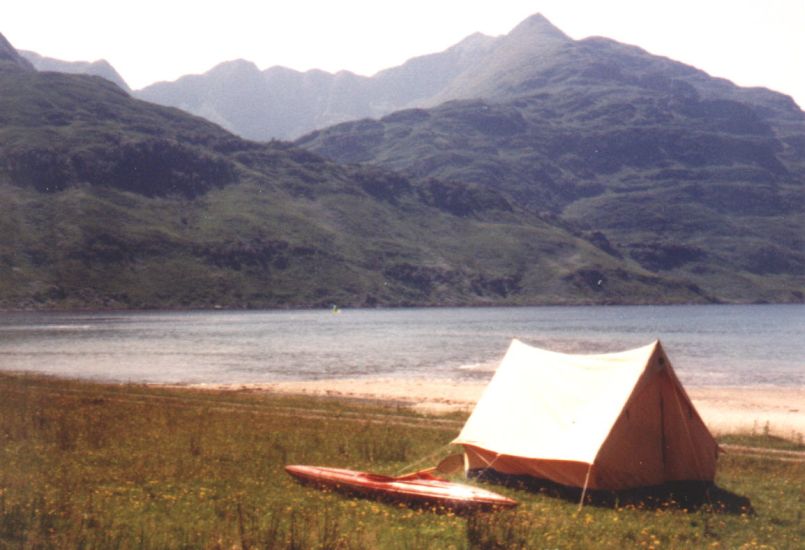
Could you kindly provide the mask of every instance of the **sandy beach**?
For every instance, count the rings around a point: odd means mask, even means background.
[[[805,437],[805,388],[757,387],[687,387],[687,391],[705,422],[714,434],[744,432],[760,434],[766,432],[793,440]],[[486,387],[486,382],[457,381],[445,379],[407,378],[359,378],[241,385],[215,385],[216,389],[277,392],[291,394],[356,398],[395,402],[425,413],[438,414],[461,410],[470,411]]]

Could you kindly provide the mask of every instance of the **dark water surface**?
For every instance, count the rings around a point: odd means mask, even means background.
[[[70,313],[6,313],[0,315],[0,370],[29,371],[72,377],[116,381],[176,383],[244,383],[365,376],[429,376],[454,379],[488,379],[514,336],[533,345],[561,352],[598,353],[630,349],[660,338],[683,383],[692,385],[805,386],[805,305],[753,305],[749,306],[648,306],[406,309],[323,311]]]

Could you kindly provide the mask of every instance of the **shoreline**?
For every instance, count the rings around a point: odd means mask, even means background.
[[[447,379],[419,378],[361,378],[243,384],[195,384],[184,387],[213,390],[335,397],[394,402],[426,414],[442,414],[471,411],[487,385],[487,381],[458,381]],[[805,435],[805,387],[742,387],[720,386],[690,386],[685,389],[705,423],[714,435],[739,432],[744,433],[769,434],[793,440],[802,439]]]
[[[258,383],[139,383],[147,387],[240,393],[289,395],[370,401],[405,407],[422,414],[434,416],[456,413],[469,413],[487,386],[487,381],[458,380],[446,378],[425,378],[362,377],[356,378],[308,380]],[[771,435],[801,443],[805,437],[805,386],[686,386],[686,391],[704,422],[714,435],[736,434]],[[19,376],[31,375],[54,379],[62,378],[52,374],[0,370],[0,375]],[[127,384],[120,382],[83,379],[84,382],[119,385]],[[81,377],[64,379],[82,381]]]

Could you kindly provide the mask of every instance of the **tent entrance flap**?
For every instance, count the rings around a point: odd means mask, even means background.
[[[588,471],[591,465],[587,463],[555,460],[536,460],[498,454],[472,446],[464,445],[467,471],[491,469],[503,474],[517,476],[523,475],[543,479],[548,479],[560,484],[570,486],[582,486]]]

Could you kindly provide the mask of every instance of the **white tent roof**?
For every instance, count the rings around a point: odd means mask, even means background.
[[[643,373],[659,342],[636,349],[618,353],[594,355],[571,355],[534,348],[514,339],[508,351],[457,439],[453,443],[492,449],[498,454],[530,458],[565,460],[592,464]]]

